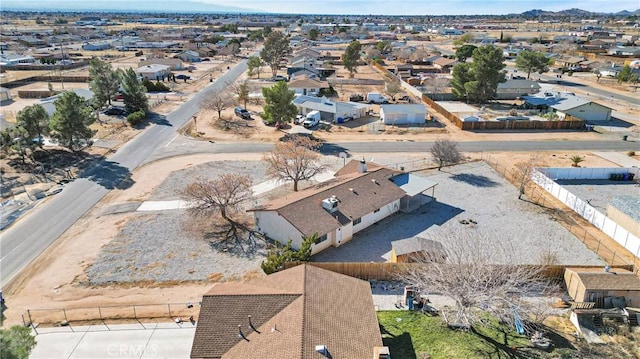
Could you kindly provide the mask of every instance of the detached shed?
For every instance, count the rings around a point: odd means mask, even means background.
[[[12,99],[11,93],[9,89],[2,87],[0,87],[0,102],[2,102],[7,101]]]
[[[616,269],[612,268],[607,271],[602,268],[566,268],[564,276],[566,286],[571,297],[577,302],[596,302],[596,308],[611,308],[611,298],[624,297],[627,306],[640,306],[640,279],[632,272],[622,269]]]
[[[380,119],[387,125],[421,124],[425,122],[427,111],[425,106],[421,104],[389,104],[380,106]]]
[[[443,262],[446,258],[446,252],[441,242],[419,237],[414,237],[406,239],[391,242],[392,248],[390,262],[395,263],[408,263],[425,260],[432,262]]]

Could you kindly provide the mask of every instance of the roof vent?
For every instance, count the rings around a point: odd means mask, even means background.
[[[324,199],[322,202],[322,207],[330,213],[332,213],[336,211],[338,206],[339,200],[334,196],[332,196],[332,197]]]

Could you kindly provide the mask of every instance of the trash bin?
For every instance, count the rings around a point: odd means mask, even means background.
[[[628,135],[623,135],[622,138],[623,141],[627,141],[628,137]]]

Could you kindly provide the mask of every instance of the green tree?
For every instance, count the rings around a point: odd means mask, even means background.
[[[110,63],[103,61],[95,57],[89,61],[89,75],[92,80],[89,85],[89,87],[94,94],[93,101],[96,108],[102,108],[107,104],[111,105],[111,100],[117,93],[120,87],[120,83],[121,81],[119,73],[113,70]]]
[[[617,77],[618,83],[625,82],[635,82],[638,80],[638,76],[632,72],[632,71],[629,65],[624,65],[622,69],[618,74]]]
[[[297,108],[292,102],[295,97],[295,92],[289,89],[285,81],[280,81],[270,87],[265,87],[262,89],[262,93],[265,100],[264,112],[263,117],[267,123],[276,123],[280,124],[287,123],[293,120],[297,113]]]
[[[70,91],[62,94],[54,103],[56,110],[50,122],[50,128],[52,133],[52,137],[56,139],[62,144],[73,151],[84,142],[88,142],[95,133],[89,126],[96,121],[95,114],[90,106],[87,105],[85,99]]]
[[[0,353],[4,359],[28,359],[30,353],[36,343],[35,337],[31,333],[30,327],[16,325],[8,329],[0,329]]]
[[[245,80],[234,83],[229,87],[235,95],[238,102],[243,104],[243,107],[246,108],[247,104],[250,99],[250,89],[248,81],[245,78]]]
[[[38,104],[33,104],[35,105],[28,106],[19,111],[17,115],[17,125],[23,128],[27,131],[27,136],[29,140],[31,140],[37,137],[41,140],[43,136],[49,134],[49,116],[44,107]],[[42,140],[37,143],[42,147]]]
[[[467,97],[467,93],[465,88],[465,84],[473,80],[473,76],[471,73],[471,63],[460,63],[455,65],[452,71],[452,78],[451,83],[452,91],[455,96],[460,99]]]
[[[384,41],[378,41],[375,46],[375,48],[379,50],[381,54],[386,54],[390,52],[392,48],[391,41],[387,40],[382,40]]]
[[[302,236],[301,248],[297,251],[291,247],[292,242],[290,239],[284,247],[274,246],[269,252],[265,261],[262,262],[261,267],[266,274],[271,274],[279,271],[283,269],[286,262],[292,262],[301,261],[305,262],[310,260],[312,245],[318,240],[318,234],[317,232],[312,235],[307,237]]]
[[[124,104],[127,112],[132,113],[142,110],[146,113],[149,109],[148,100],[146,94],[146,89],[142,83],[138,78],[136,73],[132,68],[128,68],[123,74],[122,78],[123,96]]]
[[[34,144],[29,138],[27,130],[20,126],[16,126],[5,129],[0,133],[0,146],[5,153],[10,154],[17,154],[20,156],[22,164],[26,163],[25,157],[29,149],[33,150]]]
[[[465,45],[460,46],[456,51],[455,55],[457,59],[457,61],[461,62],[465,62],[467,59],[472,57],[473,52],[477,47],[474,45],[469,44],[465,44]]]
[[[485,45],[474,50],[472,55],[473,61],[469,64],[464,63],[456,65],[452,74],[452,85],[454,94],[459,98],[467,97],[467,99],[476,102],[483,103],[495,97],[498,84],[505,81],[505,76],[503,70],[505,66],[501,49],[492,45]]]
[[[353,40],[347,47],[342,57],[343,64],[345,68],[349,71],[351,77],[353,77],[353,74],[357,72],[357,67],[359,59],[360,59],[361,45],[357,40]]]
[[[309,40],[316,41],[319,35],[319,31],[316,29],[314,28],[309,30],[308,35]]]
[[[531,72],[543,72],[548,71],[548,67],[551,63],[552,59],[546,57],[544,53],[536,51],[531,51],[526,50],[519,52],[515,60],[516,66],[519,69],[527,72],[527,79],[529,79]]]
[[[264,43],[264,46],[260,53],[260,57],[265,63],[269,65],[272,71],[272,76],[276,76],[277,72],[280,67],[280,63],[283,58],[291,52],[291,49],[288,38],[281,32],[277,31],[273,31],[268,34]]]
[[[247,60],[247,67],[248,75],[251,76],[253,75],[255,69],[258,79],[260,78],[260,69],[263,63],[259,56],[250,56]]]

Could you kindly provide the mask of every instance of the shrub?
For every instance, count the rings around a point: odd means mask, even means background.
[[[128,115],[126,119],[128,123],[132,126],[136,126],[142,123],[146,118],[146,112],[141,110],[135,112]]]

